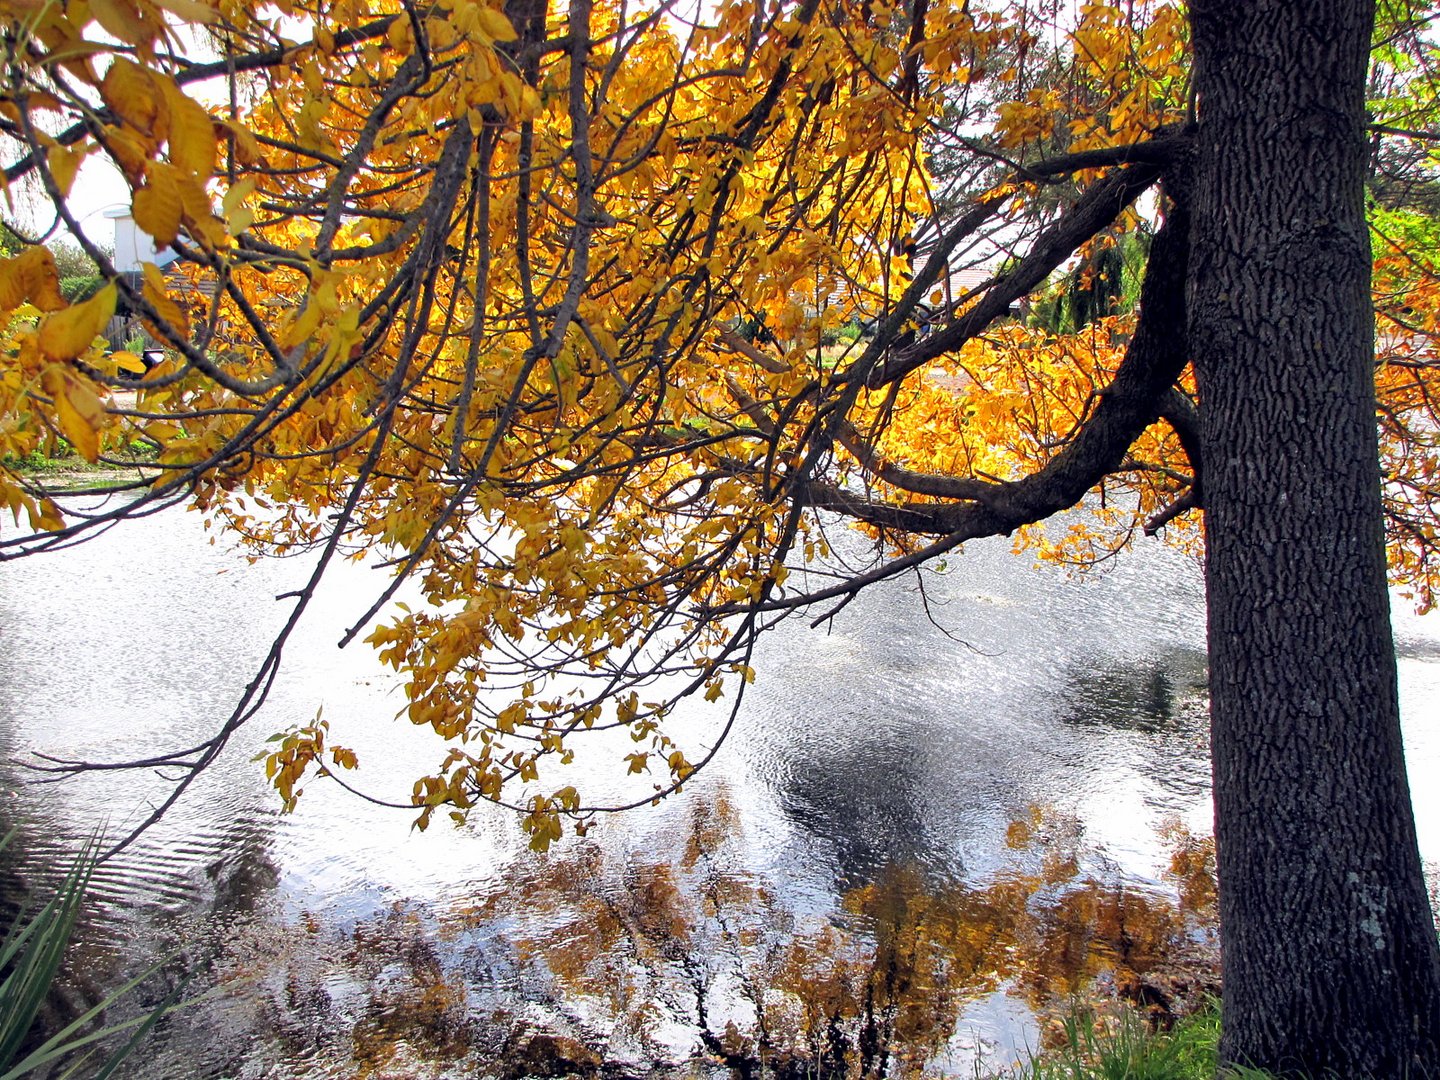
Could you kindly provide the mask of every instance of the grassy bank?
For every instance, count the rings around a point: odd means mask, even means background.
[[[1215,1080],[1220,1024],[1218,1005],[1213,1005],[1179,1021],[1170,1031],[1152,1032],[1144,1021],[1127,1011],[1118,1017],[1103,1016],[1087,1010],[1076,1013],[1062,1023],[1062,1038],[1057,1046],[1033,1056],[1029,1063],[992,1075],[992,1080]],[[1270,1074],[1256,1070],[1231,1068],[1224,1075],[1227,1080],[1269,1080]]]
[[[127,485],[135,479],[136,471],[152,464],[156,456],[156,449],[148,443],[137,442],[107,455],[107,459],[92,464],[63,444],[57,446],[52,454],[35,451],[23,456],[8,456],[0,460],[0,466],[14,473],[33,478],[49,490],[58,491],[75,488],[91,489]]]

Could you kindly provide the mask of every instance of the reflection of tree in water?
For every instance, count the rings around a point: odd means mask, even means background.
[[[1065,722],[1078,725],[1099,725],[1120,730],[1153,733],[1177,730],[1195,718],[1194,705],[1205,702],[1206,686],[1205,655],[1201,652],[1176,649],[1158,656],[1110,662],[1098,667],[1076,666],[1068,670],[1063,696],[1066,703]]]
[[[1071,994],[1086,992],[1097,980],[1163,1016],[1175,997],[1193,992],[1208,979],[1213,894],[1205,845],[1179,844],[1175,894],[1098,881],[1079,872],[1078,829],[1039,812],[1011,826],[1011,866],[984,882],[938,884],[913,864],[897,864],[842,897],[837,917],[809,914],[739,862],[738,817],[723,797],[695,810],[686,848],[672,860],[607,854],[591,844],[518,864],[486,897],[435,915],[409,907],[360,925],[338,950],[315,927],[294,929],[290,954],[247,972],[271,993],[271,1019],[287,1025],[296,1047],[322,1029],[363,1075],[445,1076],[459,1066],[525,1073],[654,1071],[654,1063],[708,1059],[746,1076],[903,1077],[934,1069],[970,1003],[1002,989],[1042,1015],[1064,1009]]]
[[[1210,783],[1207,671],[1203,652],[1176,649],[1155,657],[1071,668],[1065,678],[1063,723],[1071,726],[1123,733],[1126,752],[1140,755],[1139,771],[1164,791],[1185,799],[1208,798]]]
[[[253,911],[271,897],[280,879],[280,868],[272,852],[273,836],[267,820],[237,819],[225,828],[223,839],[216,847],[217,857],[205,866],[205,875],[213,884],[212,911],[217,914],[247,913]]]

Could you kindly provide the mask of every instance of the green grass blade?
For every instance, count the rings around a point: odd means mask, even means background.
[[[57,975],[74,932],[81,905],[95,869],[101,840],[98,834],[85,843],[55,894],[32,917],[20,916],[8,931],[0,948],[0,966],[8,966],[8,973],[0,984],[0,1080],[13,1080],[53,1065],[87,1046],[92,1048],[66,1069],[63,1077],[75,1077],[94,1061],[95,1043],[128,1031],[133,1034],[110,1054],[90,1080],[108,1080],[164,1015],[176,1008],[189,980],[182,980],[155,1009],[144,1015],[88,1032],[84,1029],[163,966],[163,962],[135,977],[20,1059],[15,1061]],[[13,829],[0,838],[0,853],[9,845],[16,833]]]
[[[128,1030],[143,1028],[147,1033],[162,1016],[180,1006],[174,1003],[186,983],[182,982],[154,1011],[97,1030],[81,1034],[85,1027],[163,967],[163,961],[131,979],[34,1050],[22,1060],[0,1074],[0,1080],[16,1080],[27,1073],[49,1065],[81,1048]]]
[[[0,1065],[13,1060],[40,1010],[63,961],[94,866],[97,843],[92,839],[84,847],[55,894],[17,935],[9,972],[0,985]]]

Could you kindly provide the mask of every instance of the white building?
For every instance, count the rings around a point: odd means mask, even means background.
[[[158,249],[150,236],[138,227],[128,208],[119,208],[106,211],[104,216],[114,222],[114,264],[117,271],[123,274],[138,274],[145,263],[153,263],[163,269],[178,257],[171,248]]]

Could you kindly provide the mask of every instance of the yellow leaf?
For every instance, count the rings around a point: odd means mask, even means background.
[[[253,133],[244,125],[226,120],[216,121],[223,130],[233,138],[235,158],[240,164],[249,165],[263,164],[264,160],[260,145]]]
[[[26,302],[26,296],[23,267],[19,265],[19,259],[0,259],[0,312],[9,312]]]
[[[57,531],[63,528],[65,523],[63,517],[57,505],[49,497],[39,501],[36,505],[38,513],[31,516],[31,523],[33,528],[48,531]]]
[[[132,184],[138,184],[144,176],[148,163],[154,152],[155,148],[149,138],[125,127],[106,125],[103,130],[105,144],[114,161]]]
[[[34,245],[27,248],[14,258],[0,260],[0,311],[10,311],[27,302],[44,311],[57,311],[67,305],[59,291],[59,278],[53,255],[44,246]]]
[[[220,22],[220,15],[211,5],[200,0],[156,0],[159,7],[174,14],[187,23],[212,24]]]
[[[49,50],[45,62],[61,64],[75,77],[93,87],[98,82],[89,58],[107,49],[99,44],[83,41],[81,29],[68,18],[55,12],[35,30]],[[32,110],[38,107],[51,107],[50,102],[59,100],[43,91],[30,97],[28,107]],[[88,13],[81,14],[76,5],[69,10],[82,27],[88,19]]]
[[[254,211],[244,205],[244,200],[255,192],[256,184],[254,178],[247,177],[237,183],[228,190],[222,200],[222,213],[227,227],[231,235],[237,236],[244,232],[254,220]]]
[[[29,301],[43,312],[56,312],[62,310],[67,302],[59,290],[59,273],[52,254],[46,247],[36,245],[21,255],[26,260],[25,277]]]
[[[31,94],[27,100],[27,105],[32,112],[39,110],[49,110],[57,112],[64,112],[66,108],[65,104],[56,96],[46,91],[40,90]],[[91,51],[99,51],[97,48]]]
[[[142,291],[143,298],[154,308],[161,318],[182,337],[188,337],[189,332],[187,316],[184,309],[167,294],[164,275],[154,263],[144,263],[142,269],[143,276]]]
[[[164,26],[160,12],[147,0],[89,0],[90,12],[105,30],[121,41],[136,46],[144,53],[149,53],[155,39],[163,32]]]
[[[179,231],[183,209],[181,190],[172,170],[160,163],[150,169],[149,183],[135,191],[132,203],[132,214],[137,225],[152,237],[157,247],[167,246],[175,240]]]
[[[518,36],[509,19],[502,13],[496,9],[480,6],[476,11],[476,16],[481,30],[495,41],[510,41],[517,40]]]
[[[141,357],[135,353],[123,350],[110,353],[110,358],[120,370],[143,375],[147,369]]]
[[[113,60],[102,81],[101,98],[124,123],[155,138],[163,137],[167,119],[163,113],[165,101],[150,72],[130,61],[119,57]]]
[[[38,343],[41,350],[50,360],[72,360],[85,352],[102,332],[116,309],[116,287],[111,282],[90,299],[47,316],[39,328]]]
[[[302,81],[308,91],[313,95],[318,96],[323,93],[325,87],[323,75],[316,60],[312,59],[301,66],[301,75]]]
[[[160,84],[169,114],[169,159],[175,166],[198,177],[203,184],[213,173],[217,142],[212,119],[204,108],[184,93],[168,77],[155,80]]]
[[[103,406],[93,390],[70,372],[57,365],[47,369],[42,380],[44,387],[54,400],[57,418],[62,434],[87,461],[94,462],[99,456],[99,429],[103,425],[105,413]]]
[[[208,249],[214,250],[228,245],[228,238],[224,224],[215,216],[213,203],[204,185],[193,175],[176,171],[176,176],[182,207],[190,236]]]
[[[403,54],[409,52],[412,44],[410,25],[408,19],[402,18],[395,18],[387,29],[386,37],[388,45],[397,52]]]
[[[79,166],[89,151],[89,147],[85,146],[69,149],[56,145],[47,152],[47,163],[52,176],[61,193],[68,196],[71,190]]]

